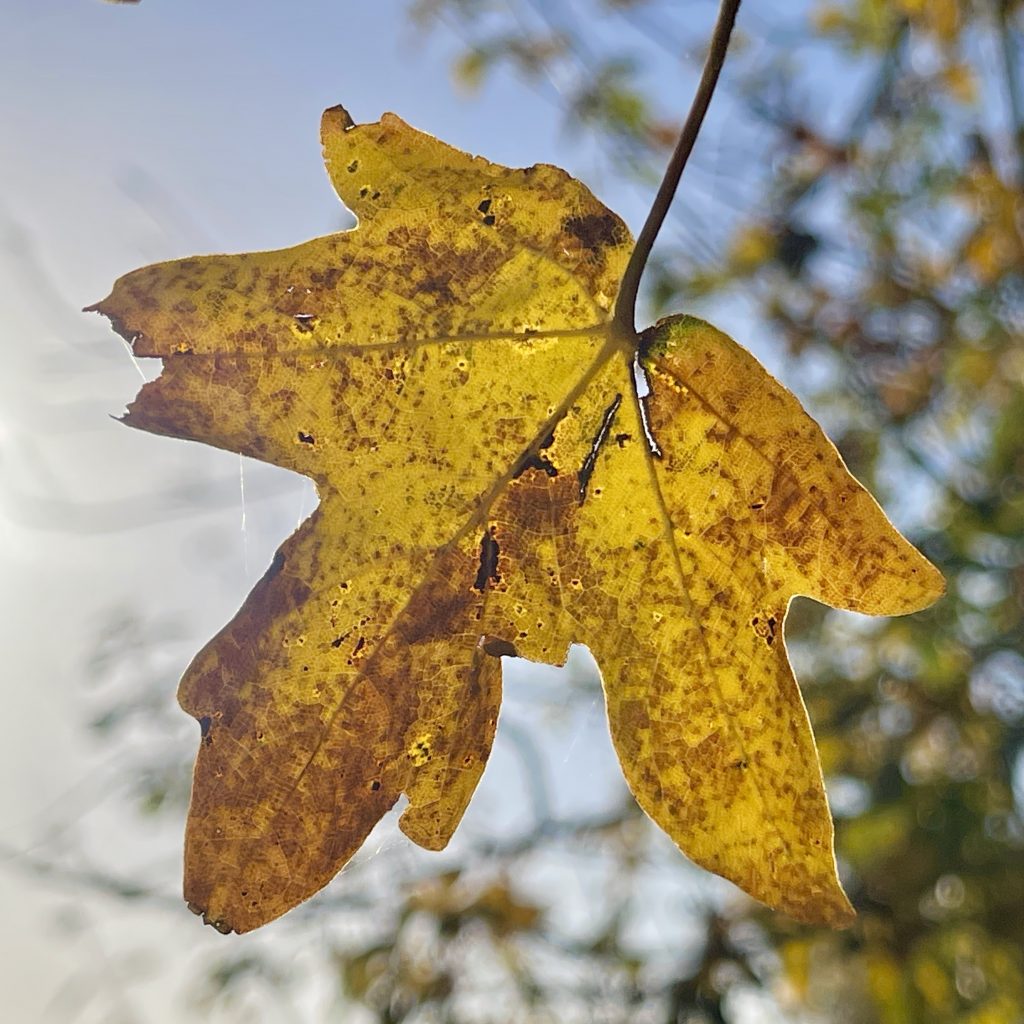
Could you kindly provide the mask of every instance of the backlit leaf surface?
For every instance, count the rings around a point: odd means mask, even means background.
[[[449,842],[485,766],[499,710],[502,654],[561,665],[571,643],[586,644],[601,667],[613,740],[629,785],[644,809],[692,859],[798,919],[840,926],[853,914],[836,876],[831,823],[807,715],[786,656],[782,625],[793,594],[872,614],[904,614],[928,605],[942,592],[940,574],[897,533],[796,399],[727,336],[693,317],[672,317],[637,337],[612,324],[613,304],[632,243],[624,223],[564,172],[549,165],[513,170],[462,153],[390,116],[356,127],[342,108],[332,108],[321,126],[327,166],[337,192],[359,218],[359,227],[276,252],[183,259],[129,273],[98,306],[140,355],[164,359],[163,375],[145,386],[124,419],[133,426],[243,453],[310,476],[319,490],[319,507],[284,545],[237,615],[191,663],[179,697],[202,731],[186,840],[185,895],[220,930],[248,931],[278,916],[326,885],[403,793],[409,800],[399,825],[419,845],[437,850]],[[637,359],[651,391],[638,397]]]

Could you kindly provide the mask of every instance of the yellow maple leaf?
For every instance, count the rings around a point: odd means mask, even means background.
[[[420,845],[437,850],[449,842],[484,768],[500,707],[501,655],[563,664],[570,643],[587,644],[601,667],[612,735],[627,780],[642,807],[692,859],[801,920],[840,925],[853,915],[836,875],[831,823],[808,719],[784,649],[783,622],[793,594],[872,614],[903,614],[930,604],[943,589],[940,574],[899,535],[795,398],[728,337],[693,317],[671,317],[640,335],[624,330],[611,313],[632,245],[626,226],[579,183],[552,165],[510,170],[452,148],[390,116],[359,126],[339,106],[324,113],[322,134],[328,171],[359,227],[278,252],[182,259],[129,273],[97,307],[141,355],[163,358],[163,374],[144,387],[124,418],[131,426],[241,452],[312,477],[320,493],[318,510],[285,542],[235,618],[195,659],[181,683],[180,701],[203,727],[186,838],[185,895],[220,930],[248,931],[280,915],[326,885],[403,793],[409,800],[399,826]],[[649,396],[637,392],[637,365],[649,381]]]

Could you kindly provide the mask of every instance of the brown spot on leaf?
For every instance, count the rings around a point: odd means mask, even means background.
[[[610,213],[571,216],[564,221],[564,227],[567,232],[577,238],[585,248],[590,249],[617,245],[626,240],[627,235],[620,219]]]

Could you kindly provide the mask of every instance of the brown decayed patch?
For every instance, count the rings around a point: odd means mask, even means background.
[[[628,236],[621,219],[608,212],[599,214],[568,217],[564,223],[565,231],[580,241],[586,249],[598,250],[606,246],[621,244]]]

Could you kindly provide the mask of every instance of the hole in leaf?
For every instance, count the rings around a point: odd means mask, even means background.
[[[588,485],[594,470],[600,449],[607,437],[622,399],[621,394],[616,394],[615,398],[606,409],[603,414],[602,421],[592,442],[590,451],[580,469],[578,476],[578,496],[581,503],[585,500]]]
[[[650,425],[647,404],[651,391],[649,379],[646,372],[639,359],[635,358],[633,364],[633,373],[641,419],[649,451],[657,458],[662,458],[662,453]]]
[[[559,474],[557,469],[541,452],[551,446],[554,441],[554,436],[552,432],[544,438],[536,452],[529,450],[523,454],[513,472],[513,479],[517,479],[529,469],[536,469],[542,471],[549,477],[555,477]]]
[[[496,583],[500,582],[500,576],[497,571],[497,567],[500,548],[493,535],[495,528],[488,530],[481,537],[479,566],[473,588],[482,593],[486,588],[489,581]]]

